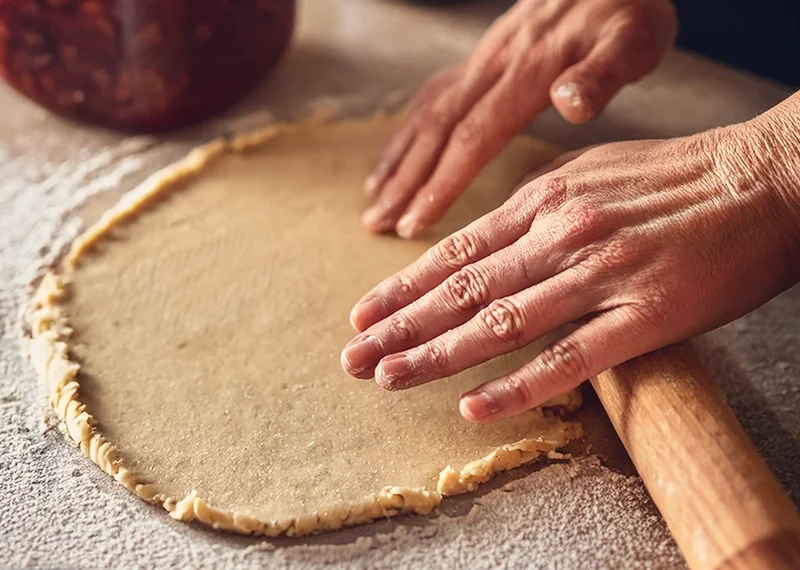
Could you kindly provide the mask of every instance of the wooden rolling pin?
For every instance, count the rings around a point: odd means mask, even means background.
[[[688,344],[681,343],[633,360],[599,375],[592,383],[617,432],[691,569],[758,570],[800,570],[800,517],[794,505],[775,479],[748,438],[711,377]]]

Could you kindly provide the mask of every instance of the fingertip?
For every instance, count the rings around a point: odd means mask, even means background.
[[[398,391],[406,389],[413,385],[413,369],[407,356],[403,353],[399,353],[384,357],[376,366],[374,375],[376,384],[382,388],[389,391]]]
[[[424,225],[417,216],[411,213],[405,213],[400,219],[397,224],[395,229],[399,237],[406,239],[411,239],[417,236],[424,229]]]
[[[359,332],[363,332],[363,329],[359,328],[357,318],[357,313],[356,308],[357,310],[358,304],[351,309],[349,316],[349,322],[352,328]]]
[[[373,375],[369,370],[358,370],[353,368],[351,363],[346,354],[346,348],[340,354],[340,366],[345,373],[355,379],[364,381],[372,379]]]
[[[347,374],[352,376],[351,371],[351,365],[345,353],[345,349],[340,352],[340,365],[343,371]]]
[[[389,391],[396,391],[392,384],[388,381],[382,371],[381,367],[379,363],[375,370],[374,380],[377,386],[384,390]]]
[[[576,81],[565,81],[555,83],[551,91],[551,101],[563,118],[572,123],[577,124],[583,124],[595,118],[598,113],[587,93],[587,89],[585,85]]]
[[[502,410],[502,407],[497,399],[489,393],[480,389],[463,395],[462,396],[459,403],[459,410],[461,414],[465,419],[474,423],[486,423],[495,419]]]
[[[386,307],[380,298],[368,295],[354,306],[350,314],[350,323],[360,332],[383,319],[388,313]]]
[[[388,217],[386,213],[376,207],[372,207],[364,212],[361,217],[362,224],[372,233],[380,233],[388,231],[392,228],[392,220]]]
[[[367,209],[361,216],[361,221],[364,226],[368,229],[372,230],[380,224],[381,220],[381,216],[379,212],[374,208]]]
[[[374,380],[377,385],[384,390],[394,392],[403,390],[408,387],[401,382],[400,383],[391,371],[387,371],[386,358],[380,361],[376,367],[374,373]]]
[[[467,397],[462,397],[459,402],[459,409],[460,413],[464,419],[473,423],[481,423],[481,421],[473,414],[470,406],[467,400]]]
[[[355,378],[364,379],[369,379],[373,377],[376,365],[384,355],[382,342],[376,336],[367,334],[362,334],[356,336],[345,346],[340,355],[340,363],[344,371]]]

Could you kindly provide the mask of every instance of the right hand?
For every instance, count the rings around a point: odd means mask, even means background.
[[[676,33],[676,15],[669,0],[520,0],[490,27],[467,60],[457,67],[443,71],[426,84],[411,103],[404,123],[387,145],[365,187],[375,201],[361,219],[369,230],[377,232],[395,229],[401,237],[411,238],[441,217],[483,167],[499,153],[517,133],[552,102],[563,117],[572,123],[583,123],[595,117],[624,85],[633,82],[656,66]]]
[[[343,350],[341,362],[347,372],[391,390],[402,390],[447,377],[520,348],[570,323],[576,326],[520,368],[488,382],[461,396],[461,414],[470,421],[491,421],[534,407],[611,367],[645,353],[713,329],[747,313],[800,280],[800,93],[752,121],[677,139],[618,142],[568,154],[552,165],[556,168],[524,184],[505,204],[439,243],[411,265],[382,282],[359,301],[351,313],[351,322],[358,333]]]

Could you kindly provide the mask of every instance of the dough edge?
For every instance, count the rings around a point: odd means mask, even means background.
[[[296,517],[272,520],[262,520],[244,513],[222,510],[210,505],[194,491],[182,499],[162,494],[156,485],[145,482],[126,465],[117,447],[96,428],[96,421],[80,398],[78,375],[81,365],[70,359],[68,341],[72,331],[62,305],[69,283],[69,275],[83,255],[118,225],[136,216],[149,205],[174,189],[179,183],[196,175],[212,162],[225,154],[243,152],[261,145],[281,135],[319,124],[319,119],[295,124],[278,123],[228,138],[219,138],[191,150],[185,157],[153,174],[125,195],[94,224],[74,241],[59,267],[46,273],[32,298],[26,317],[29,328],[28,356],[34,369],[44,384],[52,407],[61,421],[67,436],[99,467],[127,489],[149,503],[161,504],[172,518],[186,522],[197,521],[216,529],[254,535],[277,536],[299,536],[371,522],[376,519],[406,513],[429,514],[445,497],[471,491],[498,473],[544,457],[565,459],[557,450],[584,433],[579,423],[558,421],[544,434],[534,439],[527,438],[498,448],[458,470],[449,466],[440,472],[436,491],[419,488],[389,486],[355,504],[339,504],[322,511]],[[580,391],[573,391],[547,403],[574,412],[582,401]],[[550,417],[554,415],[552,411],[537,409],[532,412]],[[371,121],[389,121],[390,117],[378,114]],[[336,123],[363,123],[365,120],[349,120]]]

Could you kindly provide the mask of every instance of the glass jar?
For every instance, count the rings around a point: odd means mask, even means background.
[[[184,125],[204,119],[231,104],[264,77],[275,65],[291,39],[295,16],[295,0],[0,0],[0,74],[10,86],[37,103],[62,115],[91,121],[118,128],[146,131],[158,131]]]

